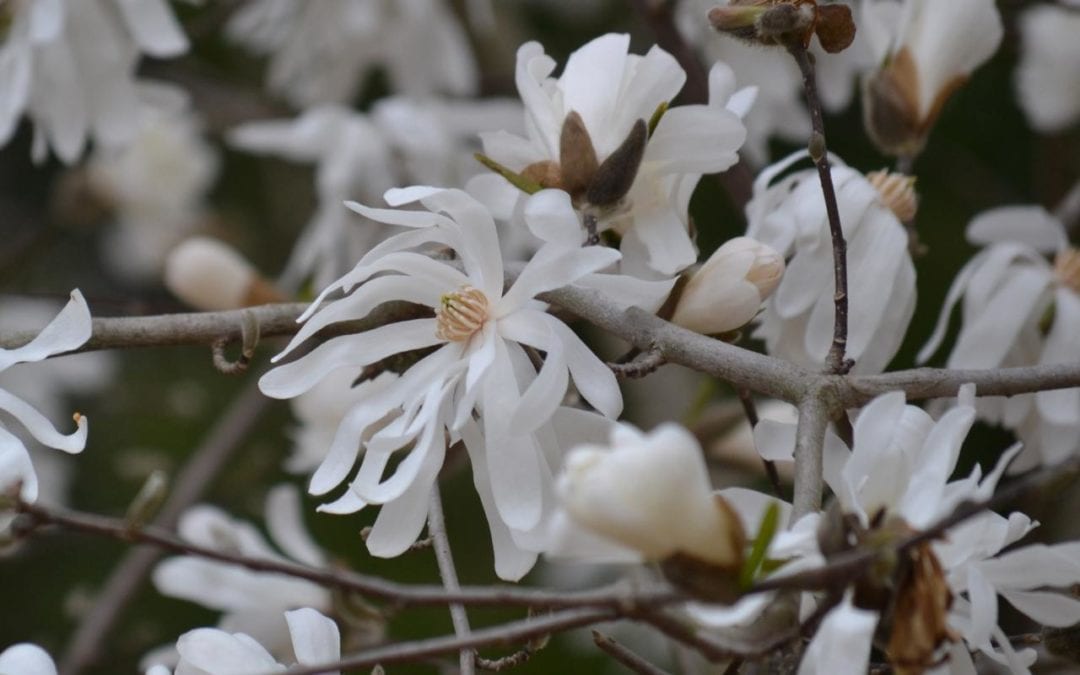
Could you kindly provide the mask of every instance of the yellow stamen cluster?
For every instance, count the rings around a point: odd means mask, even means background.
[[[482,291],[470,286],[464,286],[457,291],[443,295],[435,312],[437,323],[436,338],[452,342],[467,341],[489,318],[489,306],[488,299]]]
[[[908,223],[914,219],[918,208],[918,197],[914,188],[916,178],[899,173],[893,173],[884,170],[867,173],[867,179],[878,192],[883,204],[890,208],[901,222]]]

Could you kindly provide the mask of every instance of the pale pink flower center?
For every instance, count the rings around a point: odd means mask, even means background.
[[[435,312],[437,322],[436,337],[448,341],[466,341],[482,327],[489,317],[489,302],[483,292],[471,286],[464,286],[457,291],[443,295]]]

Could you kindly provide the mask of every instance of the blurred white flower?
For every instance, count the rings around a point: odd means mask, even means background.
[[[644,278],[673,274],[696,260],[697,254],[688,229],[688,202],[701,174],[723,171],[735,163],[746,133],[737,113],[727,108],[734,90],[734,77],[723,64],[721,81],[732,86],[709,105],[676,106],[666,111],[650,134],[645,126],[678,93],[687,77],[672,55],[655,46],[646,56],[629,55],[629,35],[608,34],[593,40],[571,54],[559,78],[550,77],[557,64],[535,41],[518,48],[515,82],[526,109],[526,138],[506,132],[481,133],[485,153],[494,161],[542,187],[565,190],[583,216],[596,218],[598,230],[612,229],[621,237],[622,271]],[[472,178],[467,189],[487,202],[499,219],[520,223],[519,203],[528,197],[503,177],[493,174]],[[578,247],[585,238],[584,227],[557,232],[536,226],[538,219],[529,227],[540,240]],[[735,108],[744,102],[741,96],[732,103]]]
[[[1075,337],[1080,333],[1080,253],[1069,246],[1064,226],[1041,207],[1014,207],[998,208],[978,215],[966,228],[969,242],[985,247],[959,272],[947,295],[937,327],[917,358],[923,362],[936,352],[944,338],[954,308],[961,300],[961,329],[946,364],[951,368],[987,368],[1075,362],[1080,359],[1080,344]],[[1075,388],[979,400],[979,416],[1017,432],[1027,450],[1014,468],[1019,470],[1040,462],[1055,463],[1080,450],[1080,389]]]
[[[806,649],[799,666],[798,675],[835,675],[841,673],[862,673],[867,671],[874,634],[879,618],[876,612],[859,609],[852,604],[852,595],[849,591],[840,604],[826,615]]]
[[[1041,4],[1024,10],[1019,19],[1022,49],[1020,61],[1016,73],[1016,84],[1018,101],[1033,128],[1042,132],[1056,132],[1064,129],[1080,118],[1080,89],[1074,85],[1080,78],[1080,42],[1075,38],[1080,32],[1080,4],[1073,7],[1048,4]]]
[[[385,68],[392,91],[415,96],[436,93],[470,95],[476,90],[478,74],[467,36],[448,3],[443,0],[324,0],[317,2],[296,2],[292,0],[256,0],[245,5],[231,18],[226,30],[230,38],[254,52],[269,56],[268,85],[299,109],[329,103],[347,104],[355,99],[371,70]]]
[[[768,352],[806,366],[822,366],[832,339],[834,316],[834,275],[832,247],[825,205],[816,170],[797,171],[771,185],[771,181],[807,154],[799,151],[762,172],[755,182],[753,199],[747,206],[747,236],[767,244],[789,258],[780,286],[767,303],[754,336],[764,338]],[[846,355],[855,361],[854,371],[862,373],[881,372],[900,348],[916,302],[914,267],[908,249],[908,235],[894,213],[884,204],[881,196],[862,174],[833,158],[832,168],[841,224],[847,242],[849,323]]]
[[[48,357],[78,348],[90,338],[92,329],[90,312],[80,292],[76,290],[71,293],[71,299],[54,319],[24,346],[12,349],[0,349],[0,374],[17,364],[43,361]],[[76,413],[74,417],[78,429],[69,435],[59,433],[50,421],[30,403],[4,389],[0,389],[0,409],[6,419],[13,419],[37,441],[43,445],[73,454],[81,452],[85,446],[88,427],[86,418]],[[39,490],[38,478],[25,445],[4,423],[0,421],[0,489],[5,490],[20,482],[20,499],[31,503],[38,498]]]
[[[256,572],[238,566],[194,556],[179,556],[164,560],[155,568],[152,578],[155,586],[162,594],[190,601],[223,613],[218,625],[223,631],[244,633],[256,640],[279,658],[290,658],[289,630],[281,616],[283,611],[300,607],[311,607],[328,612],[332,607],[331,591],[310,581],[271,572]],[[249,523],[235,519],[213,506],[197,506],[184,513],[178,525],[179,537],[192,543],[249,557],[324,567],[327,563],[326,555],[312,540],[304,524],[299,492],[292,485],[278,485],[268,493],[265,510],[266,526],[281,553],[264,539],[257,528]],[[155,652],[155,658],[166,660],[162,652]]]
[[[23,113],[34,123],[33,159],[38,163],[44,160],[50,146],[64,163],[73,163],[83,152],[88,136],[103,147],[124,146],[137,131],[140,89],[135,73],[141,53],[160,58],[180,55],[189,45],[166,0],[121,1],[117,0],[13,0],[0,9],[5,29],[0,50],[0,77],[6,84],[0,91],[0,145],[10,140]]]
[[[350,207],[372,220],[410,227],[376,247],[349,273],[326,289],[301,318],[307,321],[278,360],[325,326],[344,319],[361,318],[383,302],[402,300],[434,309],[434,316],[400,321],[357,334],[330,339],[304,356],[270,371],[259,382],[264,393],[275,398],[292,398],[307,391],[332,372],[344,368],[359,370],[393,356],[414,354],[418,360],[396,380],[356,402],[342,422],[327,456],[312,478],[310,489],[316,496],[325,494],[349,477],[362,444],[365,451],[361,466],[345,495],[323,510],[351,513],[369,504],[384,504],[366,545],[372,554],[385,557],[401,554],[417,537],[426,519],[428,496],[445,454],[447,430],[453,442],[476,410],[481,417],[493,495],[500,519],[511,529],[530,530],[543,520],[550,476],[539,436],[564,398],[571,376],[583,398],[608,417],[618,416],[623,402],[612,371],[561,321],[533,296],[568,284],[619,259],[618,252],[604,247],[542,248],[508,289],[504,289],[504,271],[493,219],[484,207],[462,191],[423,187],[389,190],[386,200],[397,207],[419,201],[426,210],[385,210],[350,203]],[[429,244],[452,248],[465,270],[408,249]],[[361,444],[361,433],[394,410],[401,415]],[[384,479],[390,457],[413,444],[403,461]],[[547,354],[538,370],[526,355],[526,346]],[[349,295],[323,305],[323,299],[341,289]]]
[[[255,675],[288,670],[258,640],[242,632],[229,633],[226,629],[199,628],[181,635],[176,644],[180,659],[175,671],[176,675]],[[296,665],[313,666],[335,662],[341,659],[340,633],[336,623],[315,609],[302,608],[284,613]],[[163,666],[153,666],[155,675],[169,673]],[[327,675],[339,675],[340,671],[326,671]]]
[[[159,281],[168,252],[200,225],[205,215],[207,195],[217,176],[219,160],[216,152],[203,137],[200,122],[186,103],[163,100],[137,108],[137,121],[132,122],[130,143],[121,147],[97,146],[86,167],[90,187],[115,213],[115,222],[104,238],[104,256],[112,270],[128,280],[140,282]]]
[[[38,646],[30,643],[21,643],[10,646],[0,653],[0,673],[15,675],[57,675],[57,669],[50,655]]]
[[[701,448],[695,438],[682,427],[668,423],[647,434],[624,424],[614,426],[608,446],[582,445],[570,450],[556,485],[562,505],[573,519],[592,532],[637,552],[646,560],[659,561],[678,554],[688,555],[720,567],[738,567],[743,555],[744,535],[740,522],[727,502],[713,494]]]
[[[735,330],[750,322],[757,314],[764,300],[768,298],[779,284],[784,270],[784,258],[771,248],[747,237],[737,237],[726,242],[713,253],[700,269],[693,273],[683,290],[671,319],[673,323],[703,334],[719,334]]]
[[[383,135],[368,117],[337,105],[322,105],[309,109],[295,119],[248,122],[230,131],[228,138],[231,145],[248,151],[279,156],[293,162],[314,163],[316,167],[316,193],[318,201],[315,212],[295,245],[280,282],[285,288],[297,287],[310,276],[316,288],[324,288],[344,272],[352,262],[368,251],[388,234],[387,228],[376,222],[364,221],[342,206],[344,200],[356,198],[371,202],[396,184],[391,148]]]
[[[1003,36],[1002,20],[993,0],[953,0],[946,2],[931,0],[904,0],[898,20],[894,8],[884,2],[863,2],[863,14],[887,12],[866,21],[875,27],[866,33],[872,41],[870,47],[880,68],[866,80],[864,91],[864,116],[868,132],[882,150],[891,154],[917,155],[949,96],[968,79],[972,72],[990,58],[998,48]]]

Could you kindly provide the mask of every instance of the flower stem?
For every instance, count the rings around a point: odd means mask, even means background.
[[[440,576],[447,591],[452,593],[461,591],[447,534],[440,490],[437,483],[432,487],[428,515],[428,528],[436,558]],[[449,609],[455,634],[459,638],[467,640],[471,633],[467,612],[462,604],[451,603]],[[476,671],[475,652],[472,648],[464,648],[459,652],[460,675],[474,675]]]
[[[853,364],[845,356],[848,328],[847,245],[842,231],[835,189],[833,184],[825,137],[822,109],[817,90],[813,57],[801,43],[788,44],[788,50],[795,60],[801,72],[813,130],[809,145],[811,157],[818,171],[825,203],[833,249],[835,289],[834,298],[835,313],[833,339],[826,361],[827,367],[831,373],[846,374]]]

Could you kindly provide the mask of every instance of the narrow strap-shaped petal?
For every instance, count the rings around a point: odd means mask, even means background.
[[[296,487],[290,484],[279,484],[271,489],[266,498],[266,525],[271,537],[284,553],[297,561],[311,566],[320,567],[326,563],[325,556],[322,551],[310,536],[304,523],[302,505],[299,492]]]
[[[474,285],[479,288],[491,299],[502,295],[504,279],[503,261],[495,224],[490,212],[478,201],[466,192],[457,188],[434,192],[422,200],[424,205],[433,211],[446,213],[455,224],[462,237],[462,246],[456,247],[469,277],[474,280]]]
[[[567,249],[549,244],[540,249],[523,270],[513,285],[498,302],[496,316],[501,317],[523,306],[525,302],[539,294],[571,284],[584,276],[613,264],[619,260],[620,256],[618,250],[596,246]]]
[[[177,649],[184,664],[206,672],[236,675],[243,673],[264,671],[273,672],[286,670],[263,647],[244,634],[230,634],[217,629],[199,628],[181,635],[177,642]]]
[[[73,290],[69,301],[51,322],[33,339],[24,346],[12,349],[0,349],[0,372],[15,363],[40,361],[50,356],[72,350],[82,345],[91,337],[92,329],[90,311],[80,291]]]
[[[576,387],[584,399],[598,411],[607,417],[614,419],[621,413],[623,402],[620,388],[614,375],[604,362],[595,355],[567,325],[557,318],[545,313],[538,312],[543,320],[548,322],[563,343],[567,364]]]
[[[115,0],[133,38],[143,52],[156,57],[168,57],[180,55],[187,51],[189,43],[182,29],[167,2],[163,0]]]
[[[445,444],[440,441],[426,455],[422,466],[405,492],[395,500],[383,506],[366,541],[367,548],[373,556],[385,558],[394,557],[406,551],[412,543],[416,541],[426,521],[428,501],[430,497],[432,486],[442,465],[445,454]]]
[[[81,415],[76,415],[77,428],[75,432],[65,435],[57,431],[53,424],[31,405],[7,391],[0,388],[0,409],[12,415],[36,440],[49,447],[73,454],[81,452],[85,447],[88,430],[88,421],[86,417]]]
[[[359,334],[343,336],[329,340],[295,361],[274,368],[261,378],[259,385],[265,395],[275,398],[290,398],[307,391],[333,370],[345,366],[360,367],[374,363],[390,355],[431,346],[442,342],[435,334],[436,324],[435,319],[416,319],[381,326]]]

